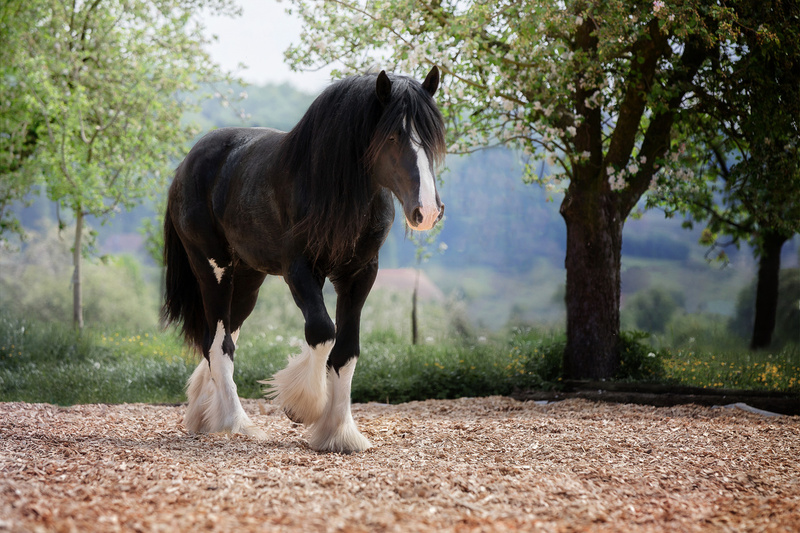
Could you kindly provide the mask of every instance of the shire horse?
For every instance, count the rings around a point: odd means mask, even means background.
[[[348,453],[366,450],[371,444],[357,429],[350,410],[351,382],[359,354],[360,313],[377,275],[379,251],[394,220],[393,194],[401,203],[408,226],[415,230],[429,230],[442,218],[444,207],[438,194],[434,172],[445,155],[444,121],[433,99],[439,83],[439,70],[434,66],[422,83],[407,77],[381,73],[350,77],[332,84],[314,101],[297,125],[289,133],[267,128],[222,128],[201,138],[178,167],[169,192],[164,226],[165,300],[162,312],[165,323],[180,324],[185,341],[205,355],[187,382],[188,405],[183,422],[190,432],[232,432],[265,439],[267,434],[254,424],[242,408],[233,378],[235,349],[241,326],[255,306],[259,290],[267,275],[282,276],[305,320],[305,342],[302,351],[268,381],[268,394],[293,421],[310,426],[309,443],[314,450]],[[326,311],[321,290],[327,277],[337,292],[335,325]]]

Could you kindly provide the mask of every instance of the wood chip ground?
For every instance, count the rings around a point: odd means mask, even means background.
[[[500,397],[390,405],[354,405],[354,418],[375,447],[358,455],[321,454],[308,449],[304,428],[292,423],[273,406],[262,401],[244,400],[245,409],[272,437],[262,442],[239,436],[187,434],[181,424],[185,407],[135,404],[61,407],[41,404],[0,403],[0,531],[22,532],[155,531],[364,531],[800,531],[800,417],[764,417],[738,410],[688,406],[661,408],[570,400],[543,405]]]

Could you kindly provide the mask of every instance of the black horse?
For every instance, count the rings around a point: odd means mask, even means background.
[[[187,382],[188,407],[183,423],[192,432],[235,432],[265,439],[265,432],[254,425],[241,407],[233,377],[234,351],[240,328],[255,306],[259,289],[267,275],[282,275],[305,319],[306,346],[268,382],[271,396],[292,420],[311,425],[310,446],[317,450],[351,452],[364,450],[371,444],[357,429],[350,411],[350,385],[359,353],[360,313],[378,272],[378,254],[394,220],[393,192],[402,205],[409,227],[419,230],[431,229],[445,212],[436,189],[434,170],[445,155],[444,122],[433,98],[439,83],[439,70],[434,66],[423,82],[384,73],[350,77],[332,84],[316,99],[294,129],[287,133],[265,128],[227,128],[214,131],[198,141],[178,168],[169,192],[164,231],[164,258],[166,266],[166,292],[163,313],[166,323],[181,323],[185,341],[201,350],[205,357]],[[327,277],[337,291],[336,324],[328,317],[321,289]]]

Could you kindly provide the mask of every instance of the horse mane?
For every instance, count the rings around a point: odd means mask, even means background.
[[[283,139],[279,158],[284,169],[293,179],[297,210],[295,223],[291,231],[293,237],[305,240],[306,252],[315,262],[325,256],[328,261],[339,263],[348,261],[352,256],[358,239],[370,222],[370,209],[378,187],[371,182],[371,170],[381,149],[391,136],[401,132],[407,136],[413,126],[426,152],[438,165],[443,161],[446,150],[443,118],[432,98],[416,80],[402,76],[389,75],[392,85],[391,97],[385,105],[376,96],[376,74],[345,78],[329,86],[311,105],[299,122]],[[405,121],[408,131],[402,130]]]

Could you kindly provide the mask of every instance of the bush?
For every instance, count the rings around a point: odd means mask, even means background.
[[[57,229],[53,228],[42,235],[32,235],[29,243],[11,259],[3,258],[0,264],[0,307],[13,313],[43,323],[59,322],[70,323],[72,315],[72,260],[68,245],[59,235]],[[90,259],[84,262],[83,288],[84,316],[87,325],[102,328],[127,328],[132,330],[153,327],[158,323],[159,298],[157,284],[152,281],[158,277],[158,269],[142,267],[136,258],[124,256],[108,257],[105,262]]]
[[[631,298],[626,306],[626,311],[632,314],[637,328],[653,333],[664,332],[667,324],[675,312],[684,305],[684,298],[682,293],[675,291],[670,291],[659,287],[655,287],[646,291],[637,293]]]
[[[653,349],[644,343],[650,338],[650,334],[642,331],[630,331],[620,333],[620,368],[615,378],[619,380],[634,381],[659,381],[663,379],[666,373],[664,361],[666,357],[662,351]]]

